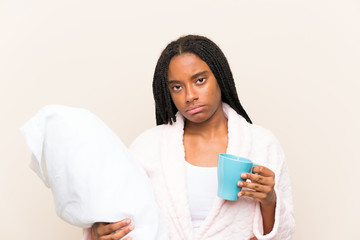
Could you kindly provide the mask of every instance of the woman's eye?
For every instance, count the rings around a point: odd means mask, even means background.
[[[204,78],[199,78],[197,81],[197,83],[201,83],[200,84],[205,82],[206,79]]]
[[[181,86],[180,85],[176,85],[171,88],[176,91],[177,91],[181,89]]]

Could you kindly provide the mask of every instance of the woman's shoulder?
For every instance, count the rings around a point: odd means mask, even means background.
[[[130,148],[135,145],[139,145],[148,144],[153,142],[159,139],[163,133],[166,127],[166,125],[160,125],[156,126],[146,130],[139,135],[140,136],[137,136],[130,146]]]
[[[280,143],[278,139],[274,133],[270,130],[260,125],[256,124],[248,124],[249,128],[250,128],[253,140],[254,141],[257,143],[261,143],[268,146],[270,145],[278,147],[280,147]]]
[[[230,128],[236,131],[241,135],[246,137],[246,139],[251,139],[257,143],[263,143],[267,144],[272,143],[278,143],[278,141],[274,134],[268,129],[264,127],[257,124],[251,123],[248,122],[244,117],[239,114],[227,104],[224,104],[224,109],[226,113],[227,116],[228,114],[229,124]]]
[[[163,135],[166,128],[166,125],[160,125],[153,127],[144,131],[137,137],[135,139],[131,144],[129,148],[132,153],[136,155],[139,154],[143,155],[144,153],[146,154],[150,154],[155,153],[158,151],[161,141]]]
[[[138,160],[145,169],[148,170],[155,167],[154,164],[159,158],[159,154],[161,153],[160,145],[161,147],[161,141],[166,125],[160,125],[146,130],[139,135],[130,145],[129,149],[131,153],[136,160]]]
[[[268,140],[275,140],[276,138],[273,132],[270,130],[269,129],[257,124],[249,124],[249,125],[254,136],[258,137],[265,138]]]

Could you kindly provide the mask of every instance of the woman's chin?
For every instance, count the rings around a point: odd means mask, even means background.
[[[194,114],[189,116],[185,116],[186,120],[193,123],[198,124],[205,122],[210,118],[204,114],[200,113],[196,113],[198,114]]]

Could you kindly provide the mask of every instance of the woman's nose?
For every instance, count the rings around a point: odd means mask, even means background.
[[[193,102],[193,101],[198,99],[198,95],[194,88],[190,86],[186,88],[186,102]]]

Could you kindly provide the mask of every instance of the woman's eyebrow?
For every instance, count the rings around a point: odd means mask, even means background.
[[[178,80],[170,80],[169,79],[168,84],[179,84],[182,82]]]
[[[195,74],[190,78],[193,80],[204,74],[206,74],[210,71],[204,70],[206,71],[204,71],[199,72]],[[170,80],[169,79],[168,84],[179,84],[182,82],[178,80]]]
[[[191,77],[191,79],[195,79],[204,74],[208,73],[208,72],[206,69],[205,71],[199,72],[195,74]]]

